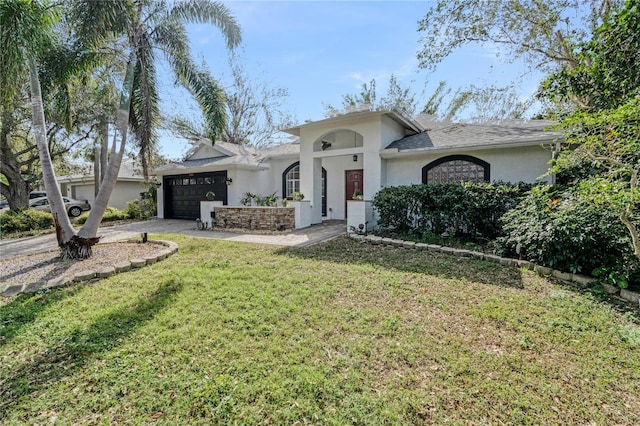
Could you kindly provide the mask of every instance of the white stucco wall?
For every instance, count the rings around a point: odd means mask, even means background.
[[[109,200],[108,206],[120,209],[127,209],[127,202],[133,200],[140,198],[140,193],[146,190],[144,186],[138,182],[119,181],[117,182]],[[93,207],[95,199],[94,190],[94,185],[92,184],[68,184],[69,191],[65,195],[79,200],[87,200]]]
[[[344,220],[346,217],[346,202],[345,187],[346,189],[345,174],[345,170],[356,170],[363,169],[363,162],[362,155],[358,155],[358,161],[354,162],[352,156],[343,156],[326,158],[322,160],[322,165],[327,172],[327,218]]]
[[[249,192],[260,195],[267,195],[273,192],[271,189],[270,180],[271,180],[269,171],[254,170],[234,167],[227,168],[227,176],[233,179],[232,183],[228,187],[228,205],[233,206],[238,206],[245,193]]]
[[[454,154],[465,154],[473,156],[490,163],[490,181],[500,180],[511,182],[539,182],[538,178],[548,170],[548,162],[551,158],[551,151],[539,146],[502,149],[495,149],[436,154],[427,154],[417,153],[409,157],[389,158],[386,162],[386,186],[393,186],[422,183],[422,168],[429,163],[441,157]],[[551,178],[546,176],[543,181],[550,182]]]
[[[280,200],[283,196],[282,189],[282,176],[285,170],[294,163],[298,161],[298,158],[282,158],[280,159],[269,159],[270,168],[259,175],[259,179],[265,183],[265,194],[270,194],[275,191]]]
[[[364,200],[370,200],[384,186],[385,172],[383,168],[384,161],[380,157],[379,151],[391,142],[404,136],[404,128],[384,114],[370,114],[320,122],[300,128],[301,160],[301,188],[304,195],[313,194],[314,216],[314,223],[318,223],[320,219],[315,206],[319,204],[320,187],[313,177],[317,172],[314,168],[314,157],[316,160],[315,165],[317,169],[317,160],[321,157],[321,163],[327,170],[327,177],[329,188],[333,188],[332,195],[328,192],[327,207],[332,209],[332,217],[338,219],[344,219],[346,212],[344,193],[344,170],[359,169],[364,169]],[[362,137],[363,143],[362,147],[338,149],[343,145],[341,138],[345,130],[355,132]],[[332,145],[331,152],[314,152],[314,145],[324,138],[332,135],[336,131],[340,131],[335,135],[340,142],[337,150]],[[335,161],[336,168],[330,173],[329,168],[324,164],[329,164],[337,158],[344,159]],[[358,167],[353,164],[352,155],[358,153]],[[341,161],[352,162],[348,165],[342,164],[342,169],[338,171],[338,165]],[[331,155],[339,154],[344,151],[345,156],[333,157],[327,157]],[[335,176],[340,176],[340,180],[334,186]]]

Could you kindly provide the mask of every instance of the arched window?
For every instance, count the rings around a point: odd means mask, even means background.
[[[300,192],[300,175],[299,162],[295,162],[288,167],[283,173],[283,187],[282,196],[284,200],[290,198],[292,193],[296,192]]]
[[[295,192],[300,192],[300,173],[299,162],[295,162],[288,167],[283,173],[282,178],[282,195],[283,199],[291,199],[291,194]],[[326,217],[327,211],[326,201],[327,195],[327,187],[326,183],[327,175],[326,169],[322,168],[322,215]]]
[[[478,158],[466,155],[452,155],[437,159],[423,167],[422,172],[422,182],[431,184],[459,182],[466,181],[481,182],[490,180],[490,164]]]

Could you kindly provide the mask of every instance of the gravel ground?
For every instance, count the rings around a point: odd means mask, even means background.
[[[142,258],[148,255],[154,255],[167,247],[154,243],[143,244],[134,242],[99,243],[93,247],[93,256],[85,260],[71,260],[63,261],[59,259],[59,254],[57,250],[9,258],[0,260],[0,288],[20,284],[27,284],[39,281],[45,281],[62,276],[71,277],[77,273],[95,270],[108,266],[113,266],[119,262]]]

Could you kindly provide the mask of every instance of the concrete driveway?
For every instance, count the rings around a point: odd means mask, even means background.
[[[168,219],[152,219],[150,220],[120,225],[103,227],[99,229],[98,234],[101,238],[101,242],[112,242],[125,239],[138,238],[144,232],[151,234],[159,233],[188,235],[194,237],[219,239],[231,241],[302,247],[318,243],[333,238],[346,232],[346,222],[333,220],[324,222],[310,227],[276,235],[264,235],[205,230],[201,231],[196,229],[195,221],[191,221]],[[4,258],[57,249],[55,233],[37,236],[12,239],[0,239],[0,256]]]

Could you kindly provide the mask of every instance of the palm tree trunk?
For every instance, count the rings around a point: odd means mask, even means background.
[[[135,51],[134,49],[129,57],[125,78],[121,94],[121,98],[116,120],[116,133],[114,137],[110,155],[104,178],[101,183],[99,191],[91,211],[87,220],[80,230],[78,234],[80,238],[91,239],[95,239],[102,218],[107,208],[109,199],[116,183],[125,148],[128,128],[130,102],[132,93],[134,72],[136,60]],[[117,144],[118,135],[120,140],[119,148]]]
[[[106,172],[108,160],[108,148],[109,126],[109,121],[105,120],[100,130],[101,134],[100,165],[100,183],[103,180]],[[96,191],[99,187],[99,183],[96,187]]]
[[[101,143],[99,139],[95,139],[93,147],[93,161],[94,193],[94,197],[97,196],[98,191],[100,182],[100,147]]]
[[[67,215],[61,192],[56,180],[55,174],[47,142],[46,127],[42,98],[37,66],[36,62],[34,58],[29,58],[28,63],[29,71],[34,134],[39,154],[43,176],[44,183],[55,224],[58,243],[61,248],[70,242],[75,236],[75,232]]]

